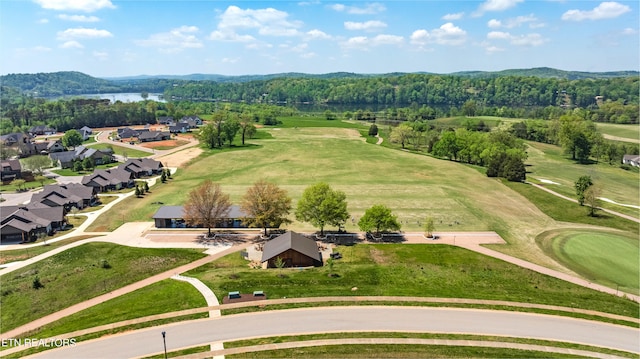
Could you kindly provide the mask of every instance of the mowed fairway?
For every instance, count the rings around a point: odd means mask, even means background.
[[[560,230],[542,234],[538,239],[542,247],[552,256],[568,267],[590,280],[614,288],[619,286],[620,290],[635,294],[639,294],[640,278],[640,265],[638,261],[640,254],[638,238],[628,234],[596,231]]]
[[[388,205],[399,218],[405,231],[421,231],[425,216],[435,217],[436,231],[471,231],[496,230],[513,246],[505,246],[505,250],[543,265],[558,268],[557,264],[546,257],[535,244],[534,238],[539,232],[555,227],[555,222],[539,210],[523,197],[505,186],[498,180],[487,177],[471,167],[448,161],[367,144],[355,128],[266,128],[272,135],[272,139],[252,141],[261,147],[252,149],[215,153],[193,161],[168,183],[154,186],[151,193],[143,199],[132,199],[114,210],[125,217],[113,217],[110,221],[122,223],[122,219],[149,221],[159,206],[151,202],[162,202],[166,205],[183,204],[188,192],[207,178],[221,184],[223,191],[231,195],[232,202],[239,203],[247,188],[260,179],[271,181],[286,189],[293,200],[294,207],[306,187],[322,180],[347,194],[348,209],[354,221],[347,220],[346,230],[357,230],[357,221],[368,207],[380,203]],[[310,224],[295,222],[286,228],[301,231],[315,230]]]

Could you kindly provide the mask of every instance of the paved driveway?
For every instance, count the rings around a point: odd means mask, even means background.
[[[228,341],[254,337],[332,332],[359,331],[363,332],[380,331],[451,333],[523,337],[571,342],[613,348],[625,351],[638,352],[640,345],[640,331],[634,328],[565,317],[516,312],[452,308],[402,307],[369,306],[365,307],[332,307],[297,309],[250,313],[198,320],[138,330],[80,343],[72,347],[65,347],[30,356],[34,358],[127,358],[144,356],[163,351],[162,331],[166,331],[167,351],[189,346],[204,345],[218,341]]]

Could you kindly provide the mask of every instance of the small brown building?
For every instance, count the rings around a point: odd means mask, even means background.
[[[322,256],[315,241],[297,233],[290,231],[265,243],[263,247],[263,253],[261,262],[267,262],[267,268],[277,268],[275,264],[278,257],[283,261],[285,267],[296,267],[323,266]]]

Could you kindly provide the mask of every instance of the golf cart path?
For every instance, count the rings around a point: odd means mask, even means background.
[[[575,203],[579,203],[577,200],[563,195],[551,190],[544,186],[535,183],[525,182],[535,187],[543,190],[558,197]],[[610,214],[626,219],[639,223],[640,223],[640,219],[618,212],[604,208],[598,207],[598,209]]]

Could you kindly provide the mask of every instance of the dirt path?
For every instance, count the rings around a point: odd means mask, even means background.
[[[376,144],[376,145],[380,145],[382,144],[384,139],[378,135],[374,136],[378,138]]]

